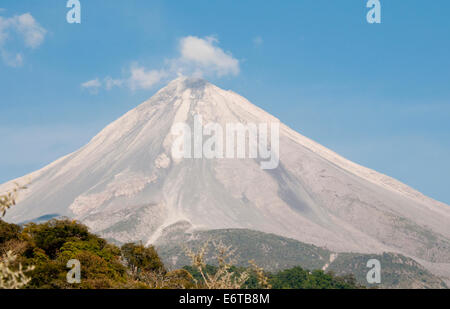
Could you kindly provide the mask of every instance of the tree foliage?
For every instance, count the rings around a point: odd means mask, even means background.
[[[146,247],[141,244],[126,244],[120,248],[89,232],[87,227],[75,221],[65,219],[63,220],[52,220],[40,224],[30,223],[22,227],[0,220],[0,252],[8,252],[8,259],[1,263],[1,269],[5,275],[0,275],[9,285],[4,284],[0,286],[8,288],[17,287],[48,289],[73,289],[138,288],[194,288],[194,281],[190,273],[182,269],[168,272],[153,246]],[[66,277],[68,271],[67,262],[73,259],[79,260],[81,267],[81,283],[68,283]],[[28,271],[29,278],[23,275]]]
[[[138,273],[141,272],[147,272],[151,271],[155,272],[166,273],[164,265],[153,246],[145,247],[141,244],[128,243],[123,245],[121,249],[124,258],[131,270]]]
[[[351,289],[362,288],[356,282],[355,278],[351,275],[343,276],[342,277],[336,276],[332,273],[326,273],[321,270],[308,271],[299,266],[279,272],[270,276],[270,282],[275,289]]]

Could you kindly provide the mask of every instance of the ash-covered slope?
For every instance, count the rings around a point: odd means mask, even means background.
[[[334,251],[349,251],[365,253],[398,252],[446,269],[450,274],[450,214],[450,207],[427,197],[394,179],[353,163],[281,124],[280,129],[280,165],[274,170],[263,170],[256,159],[192,159],[174,160],[171,156],[171,147],[175,137],[170,133],[173,123],[184,122],[192,125],[194,115],[202,115],[204,123],[215,122],[225,127],[226,123],[264,123],[279,121],[233,92],[223,90],[203,80],[183,77],[173,81],[148,100],[108,126],[81,149],[58,160],[43,169],[17,180],[23,184],[29,177],[33,182],[20,198],[18,204],[8,212],[6,219],[15,222],[22,222],[50,214],[56,214],[79,219],[104,237],[123,242],[140,240],[151,244],[160,237],[164,229],[178,223],[189,224],[191,229],[210,229],[243,228],[271,233],[326,247]],[[14,183],[10,182],[0,186],[0,192],[12,187]]]

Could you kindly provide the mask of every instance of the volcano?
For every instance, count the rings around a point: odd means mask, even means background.
[[[274,117],[234,92],[221,89],[202,79],[181,77],[170,83],[149,99],[106,127],[85,146],[37,171],[0,186],[0,193],[14,187],[14,182],[25,183],[30,179],[32,184],[19,196],[18,204],[8,211],[5,220],[17,223],[31,221],[41,217],[64,216],[82,221],[95,233],[121,243],[141,241],[148,245],[157,242],[167,230],[176,227],[186,230],[197,231],[224,229],[246,229],[279,235],[339,252],[379,253],[386,252],[397,252],[415,259],[430,269],[450,274],[450,206],[430,198],[392,178],[354,163],[289,128]],[[171,148],[175,138],[170,130],[175,123],[193,124],[199,114],[205,122],[213,122],[224,126],[228,123],[279,123],[279,164],[274,169],[262,169],[258,158],[207,158],[176,159],[172,157]]]

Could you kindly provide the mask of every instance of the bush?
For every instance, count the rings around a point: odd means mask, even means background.
[[[17,225],[7,223],[0,219],[0,244],[2,244],[10,240],[19,239],[20,234],[21,230],[21,227]]]
[[[14,237],[25,244],[24,249],[18,259],[23,265],[35,265],[34,270],[30,272],[31,281],[26,288],[113,288],[123,286],[127,280],[126,268],[121,262],[121,252],[119,248],[108,243],[103,239],[89,232],[87,227],[75,221],[67,220],[52,220],[46,223],[38,224],[31,223],[26,225],[22,231],[15,229]],[[81,264],[81,284],[68,284],[66,277],[69,270],[66,265],[70,259],[78,259]],[[2,228],[8,231],[13,228]]]
[[[143,272],[157,272],[165,274],[166,272],[164,265],[153,246],[145,247],[141,244],[127,243],[121,247],[122,254],[132,272],[138,273]]]
[[[91,238],[98,238],[98,237],[89,233],[87,227],[74,221],[68,220],[53,220],[40,224],[31,223],[27,224],[22,233],[24,238],[32,243],[36,247],[43,249],[48,256],[53,259],[56,257],[64,243],[71,241],[85,241]]]

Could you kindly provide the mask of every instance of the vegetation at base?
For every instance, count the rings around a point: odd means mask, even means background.
[[[16,259],[8,266],[15,270],[21,265],[34,267],[26,273],[30,279],[25,288],[58,289],[74,288],[89,289],[122,288],[178,288],[182,286],[188,286],[192,281],[190,274],[186,271],[167,272],[153,247],[147,247],[137,244],[127,244],[120,248],[89,232],[87,227],[75,221],[67,220],[53,220],[40,224],[29,223],[23,227],[5,222],[0,220],[0,256],[6,256],[6,252],[12,252]],[[68,270],[67,262],[72,259],[80,260],[81,267],[81,284],[69,284],[66,278]]]
[[[218,266],[205,264],[204,258],[207,254],[208,243],[205,243],[201,249],[195,254],[188,250],[187,253],[192,259],[192,266],[183,267],[192,274],[195,282],[210,289],[210,285],[221,288],[224,282],[221,278],[227,279],[226,288],[235,286],[237,281],[239,283],[238,287],[248,289],[264,289],[268,288],[279,289],[359,289],[364,287],[358,284],[353,275],[336,276],[332,273],[326,273],[321,270],[308,271],[299,266],[274,273],[266,272],[255,264],[254,261],[249,261],[250,267],[237,267],[232,264],[234,255],[231,246],[227,246],[222,243],[216,244]]]
[[[72,289],[141,288],[139,289],[153,288],[262,288],[359,288],[354,279],[335,276],[318,271],[310,272],[298,267],[273,274],[265,272],[255,265],[250,267],[237,267],[232,265],[232,249],[218,245],[218,266],[206,265],[202,259],[203,252],[191,253],[193,265],[172,271],[167,270],[154,247],[146,247],[141,244],[125,244],[120,248],[89,232],[87,227],[75,221],[66,220],[51,220],[42,224],[29,223],[24,226],[10,224],[0,220],[0,256],[5,257],[9,252],[16,258],[8,260],[8,269],[15,271],[26,269],[29,280],[23,288],[32,289]],[[68,284],[66,277],[68,271],[67,262],[73,258],[81,262],[81,284]]]
[[[315,270],[311,272],[298,266],[293,268],[279,272],[271,276],[269,281],[274,289],[349,289],[364,288],[359,285],[353,275],[335,276],[332,272],[326,273],[321,270]]]
[[[335,276],[332,272],[326,273],[321,270],[309,271],[298,266],[293,268],[274,273],[266,273],[270,285],[272,289],[359,289],[366,287],[359,285],[353,275]],[[257,275],[253,272],[251,272],[249,277],[244,283],[243,288],[250,289],[260,289],[261,287],[257,279]],[[202,279],[200,274],[193,266],[186,266],[183,268],[191,273],[195,280],[201,281]],[[246,268],[240,267],[233,267],[230,271],[237,275],[238,275],[247,269]],[[213,274],[217,271],[218,266],[207,265],[206,270],[208,273]]]

